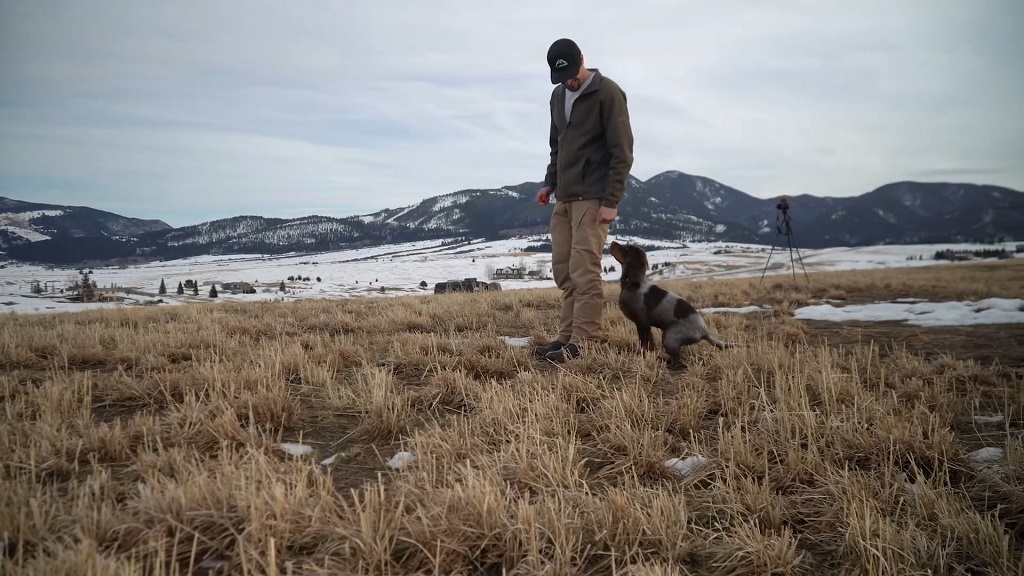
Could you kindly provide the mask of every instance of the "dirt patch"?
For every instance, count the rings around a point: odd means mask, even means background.
[[[386,463],[395,454],[404,450],[401,441],[372,441],[360,428],[359,417],[343,416],[342,417],[317,421],[312,420],[281,433],[282,442],[302,443],[312,447],[315,451],[308,459],[310,465],[330,475],[333,487],[341,497],[347,500],[352,496],[351,491],[361,489],[368,483],[376,483],[379,479],[386,480],[393,470]],[[334,457],[328,463],[323,462]],[[315,406],[308,406],[311,411]]]
[[[950,357],[957,360],[970,360],[986,365],[996,363],[1005,367],[1024,370],[1024,324],[965,326],[920,327],[894,321],[878,322],[856,321],[845,322],[804,321],[809,337],[816,338],[818,343],[836,346],[861,346],[873,342],[884,351],[897,347],[913,354],[920,354],[928,358]]]

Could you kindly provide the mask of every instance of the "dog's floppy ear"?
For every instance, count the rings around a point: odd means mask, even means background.
[[[615,258],[615,260],[624,265],[626,262],[626,256],[624,252],[624,247],[616,241],[613,241],[610,246],[609,249],[610,254]]]

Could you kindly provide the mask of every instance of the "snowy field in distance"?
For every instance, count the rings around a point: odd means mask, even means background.
[[[100,288],[115,286],[132,289],[128,303],[146,303],[162,297],[164,305],[219,301],[292,300],[312,298],[391,297],[432,294],[435,283],[474,277],[486,282],[488,269],[522,265],[550,276],[550,253],[521,252],[526,246],[548,241],[547,235],[505,240],[444,246],[442,241],[426,241],[313,254],[264,256],[259,254],[197,257],[125,267],[93,268],[92,278]],[[760,277],[770,246],[718,242],[678,244],[610,235],[609,240],[662,246],[648,254],[650,263],[660,268],[652,274],[655,280],[678,278]],[[799,250],[807,271],[882,268],[944,264],[930,259],[937,250],[950,249],[1016,248],[1012,241],[1001,245],[947,244]],[[77,269],[49,268],[13,263],[0,270],[0,311],[51,312],[122,306],[116,303],[61,303],[61,294],[34,296],[29,291],[30,281],[53,282],[58,288],[69,286],[78,276]],[[257,294],[229,294],[223,291],[215,301],[207,296],[212,283],[221,291],[223,282],[249,282],[257,288]],[[552,279],[499,280],[503,290],[556,287]],[[767,275],[790,274],[789,252],[775,249]],[[199,296],[175,294],[177,283],[194,278],[200,285]],[[602,265],[616,268],[603,276],[608,282],[619,279],[618,263],[607,254]],[[161,296],[156,293],[163,278],[169,293]],[[287,281],[288,276],[310,277],[310,281]],[[278,286],[284,280],[288,292],[280,294]],[[924,260],[907,260],[907,256],[924,256]],[[426,290],[418,285],[426,281]]]
[[[1024,299],[989,298],[976,302],[965,301],[943,302],[909,302],[904,300],[840,306],[825,304],[801,307],[794,311],[794,318],[801,320],[813,320],[839,322],[846,321],[902,321],[910,325],[923,326],[961,326],[989,324],[1024,323]]]

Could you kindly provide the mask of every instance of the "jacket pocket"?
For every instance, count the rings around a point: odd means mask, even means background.
[[[585,188],[589,187],[597,180],[601,180],[600,170],[602,163],[604,153],[601,151],[588,151],[585,157],[581,174],[581,181]]]

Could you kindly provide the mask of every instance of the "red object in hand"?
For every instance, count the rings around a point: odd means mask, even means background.
[[[548,188],[544,188],[539,191],[537,198],[538,203],[544,205],[548,204],[550,200],[550,196],[552,192],[552,190]]]

